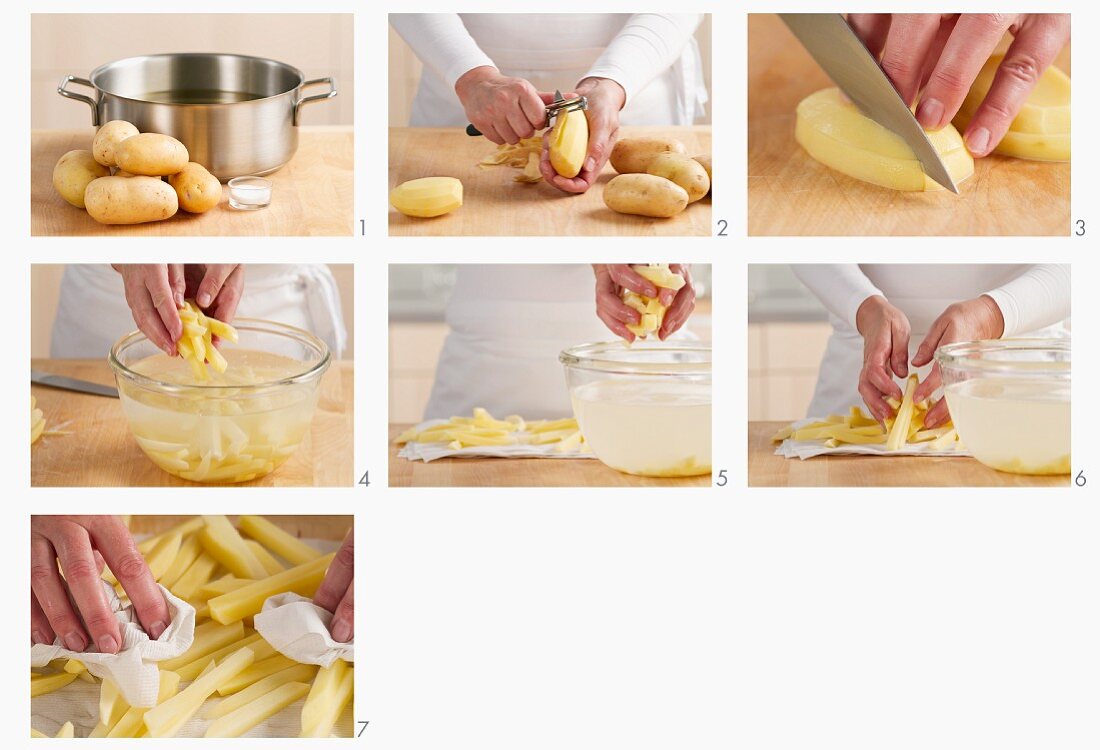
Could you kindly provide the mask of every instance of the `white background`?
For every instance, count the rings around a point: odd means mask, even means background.
[[[1066,3],[1074,13],[1075,127],[1073,217],[1090,221],[1088,238],[745,239],[745,11],[776,11],[773,3],[715,3],[687,8],[714,13],[715,219],[728,219],[730,237],[703,239],[387,239],[386,95],[385,87],[386,11],[537,11],[543,8],[502,2],[406,4],[191,1],[186,10],[356,12],[356,215],[367,220],[367,236],[350,239],[29,239],[28,88],[29,12],[154,11],[149,3],[41,2],[4,6],[6,93],[2,124],[10,168],[2,187],[8,282],[0,299],[10,366],[2,371],[11,419],[3,438],[7,446],[4,561],[14,602],[3,622],[10,654],[27,644],[28,514],[34,512],[355,513],[359,549],[356,718],[371,721],[359,742],[378,748],[931,748],[1100,748],[1100,631],[1096,440],[1096,241],[1100,219],[1096,204],[1095,3]],[[620,261],[651,257],[714,263],[715,469],[727,469],[729,485],[708,490],[622,490],[386,489],[386,262]],[[893,261],[1074,263],[1075,398],[1074,473],[1084,470],[1090,481],[1084,489],[816,489],[745,490],[745,265],[752,262]],[[356,474],[370,470],[370,488],[30,490],[26,440],[28,262],[168,261],[356,262]],[[2,727],[11,738],[28,737],[27,666],[9,658]],[[782,10],[929,10],[889,3],[848,8],[789,1]],[[554,11],[640,10],[624,2],[557,2]],[[1005,10],[988,3],[967,3],[943,10]]]

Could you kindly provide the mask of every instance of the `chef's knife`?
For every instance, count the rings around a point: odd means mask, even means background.
[[[78,379],[32,370],[31,375],[31,382],[39,385],[82,393],[108,397],[118,398],[118,392],[116,388]]]
[[[903,138],[921,163],[925,173],[936,182],[956,194],[958,189],[945,165],[924,131],[876,61],[840,14],[780,13],[782,19],[815,60],[844,93],[868,117]]]

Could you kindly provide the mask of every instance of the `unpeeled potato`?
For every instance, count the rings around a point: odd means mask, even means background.
[[[124,139],[113,148],[117,166],[131,174],[157,177],[173,175],[183,170],[189,161],[189,155],[185,146],[178,140],[169,136],[155,133],[143,133]]]
[[[666,153],[655,156],[649,163],[646,170],[648,174],[657,176],[674,182],[686,191],[688,195],[689,203],[697,201],[704,197],[710,189],[710,179],[704,167],[694,159],[683,154]]]
[[[127,121],[113,120],[106,123],[98,129],[93,139],[92,152],[96,161],[107,167],[113,167],[117,165],[115,150],[118,144],[128,138],[139,134],[137,127]]]
[[[222,197],[221,182],[202,165],[196,162],[188,162],[184,169],[168,178],[168,183],[176,192],[180,208],[189,213],[203,213],[218,205]]]
[[[52,177],[53,186],[65,201],[78,208],[85,208],[85,190],[94,180],[110,175],[110,170],[95,160],[92,152],[84,150],[73,150],[64,154],[55,165]]]

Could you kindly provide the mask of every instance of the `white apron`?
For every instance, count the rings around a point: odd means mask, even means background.
[[[1015,274],[1011,266],[985,266],[990,275],[979,279],[967,273],[971,266],[958,266],[959,273],[944,276],[942,265],[906,266],[906,274],[876,274],[876,266],[860,266],[892,304],[906,314],[911,326],[909,353],[910,362],[936,318],[950,305],[963,300],[975,298],[1005,282]],[[863,364],[863,339],[857,330],[835,316],[829,315],[833,330],[822,359],[813,398],[806,416],[813,417],[847,413],[851,406],[865,406],[858,390],[858,383]],[[1036,331],[1018,334],[1014,337],[1063,337],[1068,334],[1063,322]],[[922,383],[932,368],[931,364],[915,370],[910,365],[910,373],[916,371]],[[999,277],[993,274],[1006,271],[1007,275]],[[934,290],[937,296],[928,296],[929,290]],[[900,386],[905,381],[896,377]]]
[[[329,346],[335,358],[341,356],[348,342],[341,311],[339,292],[330,270],[324,265],[256,264],[246,266],[244,291],[237,310],[237,316],[272,320],[301,328],[314,334]],[[137,329],[126,301],[122,277],[108,265],[71,264],[66,267],[61,284],[60,299],[51,337],[50,355],[55,358],[91,358],[106,357],[111,347],[119,338]]]
[[[629,18],[629,14],[591,14],[523,14],[521,24],[507,14],[460,14],[465,26],[480,48],[503,74],[528,80],[540,91],[567,93],[581,80]],[[630,100],[619,116],[623,125],[691,125],[703,113],[707,95],[703,78],[701,58],[696,40],[692,37],[679,59]],[[412,106],[410,125],[437,127],[464,126],[468,121],[461,103],[454,91],[437,73],[425,67]]]

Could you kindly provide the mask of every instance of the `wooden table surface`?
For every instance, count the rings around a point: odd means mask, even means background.
[[[397,456],[401,447],[392,442],[412,424],[391,424],[389,438],[389,486],[394,487],[679,487],[708,487],[712,481],[709,475],[686,478],[653,478],[628,475],[610,468],[595,459],[455,458],[438,459],[428,463],[413,461]]]
[[[748,485],[754,487],[854,487],[858,486],[983,487],[1030,487],[1069,486],[1069,476],[1044,477],[1011,474],[992,470],[971,457],[928,457],[912,456],[890,457],[852,455],[846,456],[821,456],[805,460],[789,459],[774,454],[776,446],[770,439],[778,429],[787,426],[787,422],[750,422],[748,428]]]
[[[31,232],[33,236],[113,235],[120,236],[346,236],[352,234],[354,220],[353,193],[354,152],[352,128],[325,126],[303,126],[300,133],[298,150],[290,162],[269,176],[273,183],[272,203],[262,210],[240,211],[228,206],[228,188],[223,185],[223,202],[206,213],[197,215],[180,211],[169,220],[134,225],[112,226],[99,224],[84,211],[67,204],[52,187],[52,170],[60,156],[72,149],[90,150],[94,129],[75,131],[32,131]]]
[[[31,390],[44,414],[48,429],[65,429],[71,434],[43,437],[31,447],[31,486],[102,486],[125,487],[170,486],[200,486],[168,474],[152,463],[140,449],[131,434],[119,400],[33,385]],[[294,455],[270,475],[239,486],[351,486],[353,481],[353,364],[349,361],[335,361],[322,378],[318,402],[309,432]],[[38,359],[31,362],[36,370],[114,386],[113,377],[105,358],[101,360]]]
[[[834,85],[779,19],[774,14],[750,14],[748,31],[748,226],[750,235],[983,235],[1067,235],[1070,230],[1070,164],[1037,162],[993,155],[975,161],[975,174],[960,184],[960,195],[944,191],[926,193],[897,191],[856,180],[814,161],[794,139],[795,107],[806,95]],[[1069,45],[1056,63],[1069,73]]]
[[[470,137],[460,128],[389,128],[389,187],[412,179],[430,176],[451,176],[462,180],[464,205],[450,214],[429,219],[408,218],[391,207],[389,211],[389,232],[391,236],[559,236],[566,235],[659,236],[707,236],[711,234],[711,209],[709,197],[690,205],[681,214],[666,220],[620,214],[606,208],[602,199],[603,186],[617,174],[608,163],[595,186],[582,195],[566,194],[545,183],[523,184],[512,181],[518,170],[502,166],[483,169],[477,163],[497,147],[483,137]],[[673,136],[683,142],[691,156],[711,151],[711,130],[709,126],[621,127],[620,137],[647,135]]]

